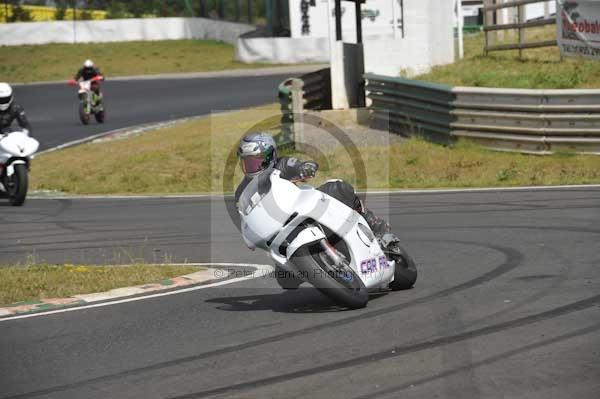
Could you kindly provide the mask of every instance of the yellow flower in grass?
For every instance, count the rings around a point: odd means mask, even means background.
[[[87,267],[83,266],[78,266],[75,270],[78,272],[83,273],[87,272],[89,271]]]

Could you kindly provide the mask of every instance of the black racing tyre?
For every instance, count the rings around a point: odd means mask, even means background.
[[[98,123],[104,123],[105,119],[105,115],[106,115],[104,110],[103,110],[95,113],[95,118]]]
[[[80,120],[83,125],[88,125],[90,122],[90,115],[86,110],[86,106],[85,102],[80,102],[79,105],[79,114]]]
[[[404,248],[397,244],[397,246],[401,254],[400,256],[394,256],[396,263],[394,275],[394,280],[389,284],[389,288],[394,291],[410,289],[414,286],[418,275],[416,265],[414,261]]]
[[[299,288],[303,281],[299,278],[292,272],[286,270],[276,265],[275,270],[275,278],[280,287],[286,290],[294,290]]]
[[[14,206],[22,206],[25,201],[28,189],[28,174],[26,165],[22,164],[14,165],[14,174],[9,178],[7,178],[7,192],[10,204]]]
[[[311,247],[305,246],[297,250],[292,257],[291,261],[297,268],[300,276],[310,283],[322,293],[338,304],[354,309],[362,308],[366,306],[368,301],[368,291],[363,282],[348,265],[343,271],[339,271],[327,263],[326,256],[321,256],[322,252],[319,243]]]

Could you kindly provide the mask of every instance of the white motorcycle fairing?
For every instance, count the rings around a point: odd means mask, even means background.
[[[34,154],[39,149],[39,142],[36,140],[30,137],[26,131],[15,131],[0,137],[0,163],[4,163],[11,158],[27,158]]]
[[[80,94],[84,94],[90,91],[91,91],[91,80],[85,80],[79,82],[79,88],[78,93]]]
[[[299,187],[287,180],[280,178],[280,171],[273,169],[264,172],[252,180],[244,190],[238,202],[243,237],[248,247],[265,249],[279,266],[290,271],[296,271],[290,260],[295,252],[301,247],[319,242],[328,237],[327,230],[345,243],[349,257],[348,262],[352,269],[368,289],[386,288],[393,279],[395,266],[394,261],[388,261],[366,221],[359,213],[329,195],[308,186]]]

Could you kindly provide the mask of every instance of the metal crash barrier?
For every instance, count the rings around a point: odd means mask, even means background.
[[[497,150],[539,154],[548,154],[558,151],[600,154],[600,90],[539,90],[454,87],[402,78],[395,78],[366,73],[366,89],[369,100],[370,116],[376,127],[378,120],[389,122],[390,131],[404,135],[420,135],[430,139],[448,141],[461,137],[476,141],[486,147]]]

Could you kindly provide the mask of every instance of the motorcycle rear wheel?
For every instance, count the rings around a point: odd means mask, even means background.
[[[344,266],[342,270],[338,269],[326,261],[327,256],[322,256],[320,245],[315,245],[302,247],[296,251],[292,257],[291,261],[297,268],[301,277],[310,283],[322,293],[337,303],[352,309],[357,309],[365,307],[368,301],[368,291],[363,282],[350,267],[349,265]]]
[[[410,289],[414,286],[418,275],[416,265],[414,261],[404,248],[397,244],[401,252],[400,261],[396,261],[394,276],[394,280],[389,284],[389,288],[394,291]]]
[[[6,177],[6,184],[7,194],[9,199],[9,203],[13,206],[22,206],[25,201],[28,189],[28,174],[26,165],[22,164],[14,165],[14,174],[10,178]]]
[[[104,123],[105,121],[105,111],[103,110],[95,113],[95,118],[98,123]]]

